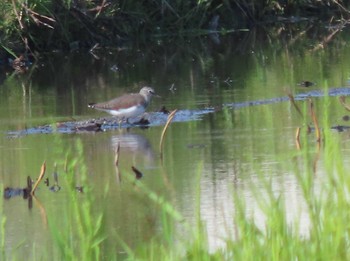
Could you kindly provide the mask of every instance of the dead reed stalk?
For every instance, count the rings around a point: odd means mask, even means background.
[[[116,148],[115,151],[115,166],[118,167],[119,163],[119,155],[120,147],[120,143],[118,143]]]
[[[39,176],[32,189],[31,194],[32,195],[34,195],[36,189],[43,178],[45,174],[46,168],[46,162],[45,160],[41,167],[41,171]]]
[[[314,110],[314,106],[312,100],[310,99],[309,98],[310,110],[311,115],[315,128],[316,141],[319,142],[321,141],[321,137],[320,130],[317,117]]]
[[[120,143],[118,143],[116,148],[115,151],[115,158],[114,160],[116,172],[117,182],[120,183],[121,181],[121,177],[119,169],[119,158],[120,152],[119,154],[120,150]]]
[[[348,104],[347,105],[345,101],[346,97],[344,96],[340,96],[339,99],[340,103],[344,106],[347,111],[350,111],[350,106]]]
[[[168,118],[161,135],[159,147],[161,158],[163,154],[163,143],[166,132],[168,127],[175,115],[177,111],[177,109],[173,110],[169,115]]]
[[[301,117],[303,117],[303,113],[301,111],[299,107],[296,103],[294,97],[291,93],[289,93],[287,94],[290,100],[290,101],[297,111]]]
[[[301,128],[299,126],[296,131],[296,136],[295,138],[296,142],[296,146],[299,151],[301,149],[300,140],[300,132]]]

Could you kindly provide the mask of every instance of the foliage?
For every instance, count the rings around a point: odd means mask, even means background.
[[[7,46],[16,45],[21,41],[26,50],[32,51],[37,50],[50,50],[57,49],[70,50],[83,47],[90,48],[96,44],[113,46],[120,45],[127,41],[145,41],[155,36],[175,35],[180,36],[201,32],[219,31],[223,33],[248,27],[253,23],[257,23],[269,21],[276,22],[276,15],[281,16],[315,15],[319,17],[323,14],[324,18],[333,17],[345,18],[349,16],[347,10],[348,6],[337,1],[310,1],[302,0],[298,1],[254,0],[217,1],[213,0],[171,1],[131,1],[127,0],[119,1],[65,0],[57,0],[53,1],[43,0],[24,1],[20,0],[10,0],[0,2],[0,36]]]

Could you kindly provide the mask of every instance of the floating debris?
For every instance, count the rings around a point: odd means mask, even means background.
[[[30,190],[29,192],[27,188],[14,188],[6,187],[4,190],[4,197],[5,199],[9,199],[18,196],[23,196],[24,199],[27,199],[30,195]]]
[[[339,125],[335,126],[332,126],[331,129],[339,132],[342,132],[350,130],[350,126],[344,126]]]
[[[133,123],[135,125],[149,125],[150,123],[151,122],[147,119],[143,117],[138,121]]]
[[[141,172],[136,168],[133,166],[131,167],[133,171],[135,174],[137,180],[141,179],[143,176],[142,172]]]
[[[41,134],[60,133],[64,134],[81,133],[95,133],[95,132],[112,130],[122,128],[138,127],[143,128],[146,126],[157,126],[164,125],[167,120],[168,114],[157,112],[147,113],[147,120],[139,120],[139,117],[133,118],[136,122],[132,124],[124,122],[120,125],[118,120],[114,117],[107,117],[77,121],[76,120],[72,121],[61,122],[51,125],[48,124],[20,130],[9,131],[7,134],[9,138],[19,138],[26,135],[35,134]],[[214,108],[203,108],[205,109],[191,110],[179,110],[173,120],[177,122],[185,122],[193,120],[200,120],[203,116],[214,112]]]
[[[232,78],[231,80],[229,76],[228,78],[226,78],[223,82],[227,84],[227,85],[231,87],[231,84],[229,84],[233,82]]]
[[[164,105],[157,111],[162,113],[165,114],[169,114],[170,113],[169,109],[168,111]]]
[[[32,180],[29,175],[27,178],[27,187],[23,188],[14,188],[6,187],[4,190],[4,197],[5,199],[9,199],[13,197],[19,196],[23,196],[23,199],[27,199],[31,197],[32,185]]]
[[[83,186],[76,186],[75,188],[78,192],[83,193],[84,191],[83,190]]]
[[[310,81],[302,81],[296,85],[299,85],[297,86],[305,87],[309,87],[315,85],[315,83]]]
[[[176,90],[177,90],[174,83],[173,83],[169,89],[173,94]]]
[[[349,121],[350,120],[350,116],[349,115],[345,115],[341,118],[345,121]]]
[[[94,51],[98,49],[99,49],[99,43],[96,43],[89,51],[90,54],[97,60],[101,59],[100,58],[100,57],[96,55]]]
[[[110,69],[112,70],[110,71],[117,72],[119,71],[119,69],[117,65],[113,65]]]
[[[52,192],[57,192],[61,190],[61,187],[57,184],[55,184],[48,189]]]
[[[98,123],[97,124],[96,122],[85,126],[78,126],[75,128],[76,132],[98,132],[103,130],[101,128],[102,124]]]

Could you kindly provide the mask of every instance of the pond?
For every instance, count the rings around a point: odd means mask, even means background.
[[[46,161],[46,176],[51,184],[40,184],[31,203],[20,196],[2,200],[1,219],[7,218],[1,230],[5,238],[4,244],[7,255],[19,258],[44,254],[54,255],[56,251],[52,246],[43,251],[42,246],[50,246],[52,239],[50,224],[53,218],[63,232],[72,228],[67,221],[72,210],[69,206],[72,195],[68,190],[64,178],[67,160],[75,160],[73,181],[82,191],[76,191],[78,202],[93,198],[91,210],[94,215],[104,214],[105,245],[115,249],[117,255],[123,257],[125,251],[116,238],[120,238],[133,250],[156,238],[161,240],[162,220],[160,207],[129,180],[134,175],[132,165],[142,172],[142,178],[136,181],[156,195],[170,203],[190,224],[194,224],[199,214],[206,228],[211,252],[224,246],[224,238],[235,238],[233,192],[245,199],[247,216],[253,217],[258,227],[264,229],[265,219],[256,196],[264,197],[265,179],[275,195],[281,195],[286,205],[287,219],[292,223],[298,219],[300,235],[308,236],[308,217],[305,212],[302,192],[293,169],[314,168],[299,159],[295,136],[297,127],[305,127],[300,116],[288,99],[279,99],[291,93],[295,96],[312,91],[322,91],[326,88],[348,88],[350,70],[348,32],[343,32],[322,49],[314,49],[321,41],[304,36],[297,39],[301,28],[273,37],[256,31],[242,32],[212,41],[211,37],[187,40],[180,43],[162,40],[145,48],[101,49],[92,54],[84,50],[67,54],[58,52],[42,57],[25,74],[15,74],[10,68],[2,67],[0,89],[0,178],[3,187],[20,188],[26,186],[27,175],[34,180],[39,176],[41,165]],[[134,126],[110,128],[102,131],[61,132],[54,127],[48,131],[30,132],[41,126],[56,126],[60,122],[86,121],[93,119],[109,120],[111,116],[87,107],[88,103],[108,100],[129,92],[138,92],[143,85],[152,86],[161,97],[153,99],[147,111],[149,116],[167,118],[158,112],[162,106],[169,110],[178,110],[173,122],[168,127],[163,146],[163,157],[160,157],[159,144],[165,121],[151,122],[149,127]],[[347,113],[336,95],[329,98],[329,119],[334,126],[348,125],[342,118]],[[316,159],[315,183],[323,182],[322,152],[318,155],[316,140],[312,133],[306,137],[315,148],[309,157]],[[348,155],[349,133],[333,131],[341,138],[344,154]],[[172,225],[176,235],[173,241],[178,242],[185,233],[180,222]],[[315,112],[324,116],[322,97],[314,97]],[[53,172],[57,173],[60,190],[55,192],[48,188],[54,184]],[[116,149],[120,145],[118,172],[115,165]],[[309,81],[315,84],[308,87],[300,86],[301,81]],[[295,101],[302,108],[307,107],[307,100]]]

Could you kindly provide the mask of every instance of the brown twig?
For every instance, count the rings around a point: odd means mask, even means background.
[[[320,49],[324,48],[325,45],[329,43],[338,32],[341,32],[345,24],[346,23],[341,23],[338,27],[337,29],[336,29],[331,33],[327,36],[323,38],[323,40],[310,51],[316,51]]]
[[[317,147],[317,152],[314,159],[313,164],[313,168],[314,176],[316,176],[317,168],[317,164],[319,160],[320,156],[320,149],[321,145],[319,141],[316,145]]]
[[[116,148],[115,151],[115,160],[114,160],[116,171],[116,175],[118,183],[120,183],[121,179],[121,177],[119,169],[119,159],[120,143],[118,143]]]
[[[141,179],[143,176],[142,172],[137,169],[136,167],[132,166],[132,168],[131,166],[132,170],[135,174],[136,179]]]
[[[27,176],[27,188],[26,186],[27,193],[31,193],[32,189],[32,180],[30,176]]]
[[[44,161],[43,165],[41,167],[41,171],[39,176],[32,189],[31,194],[32,195],[34,195],[36,189],[43,178],[45,174],[46,168],[46,161]]]
[[[303,115],[299,107],[296,103],[294,97],[291,93],[289,93],[287,94],[290,100],[290,101],[297,111],[302,118],[303,116]]]
[[[48,221],[47,220],[47,214],[44,206],[33,194],[33,198],[37,206],[39,207],[41,218],[45,228],[47,228]]]
[[[23,30],[25,28],[23,24],[22,20],[17,10],[15,0],[12,0],[13,9],[15,14],[20,26],[20,29]]]
[[[90,12],[96,12],[95,18],[98,17],[103,10],[104,9],[110,5],[112,3],[105,1],[107,0],[102,0],[102,3],[100,5],[93,8],[88,9],[87,11]]]
[[[164,137],[166,133],[166,131],[168,127],[175,115],[177,111],[177,109],[175,109],[175,110],[171,112],[168,116],[168,118],[163,130],[161,136],[159,147],[161,158],[163,154],[163,145]]]
[[[345,12],[345,13],[350,14],[350,11],[347,9],[336,0],[333,0],[333,4],[334,2],[337,6],[338,5],[339,8]]]
[[[300,132],[301,128],[299,126],[296,131],[296,137],[295,135],[296,145],[297,149],[299,150],[301,149],[300,140]]]
[[[41,19],[49,21],[55,24],[56,20],[50,17],[43,15],[40,14],[34,11],[29,8],[24,4],[22,2],[22,7],[26,10],[29,15],[37,25],[39,25],[41,24],[51,29],[54,29],[54,27],[47,23],[39,19]]]
[[[340,96],[339,99],[340,103],[344,106],[347,111],[350,111],[350,106],[345,103],[345,101],[346,97],[344,96]]]
[[[119,163],[119,154],[120,148],[120,144],[119,141],[115,150],[115,166],[118,167]]]
[[[309,99],[310,109],[311,116],[315,126],[316,141],[319,142],[321,141],[319,124],[318,123],[317,117],[314,110],[313,103],[311,99]]]

